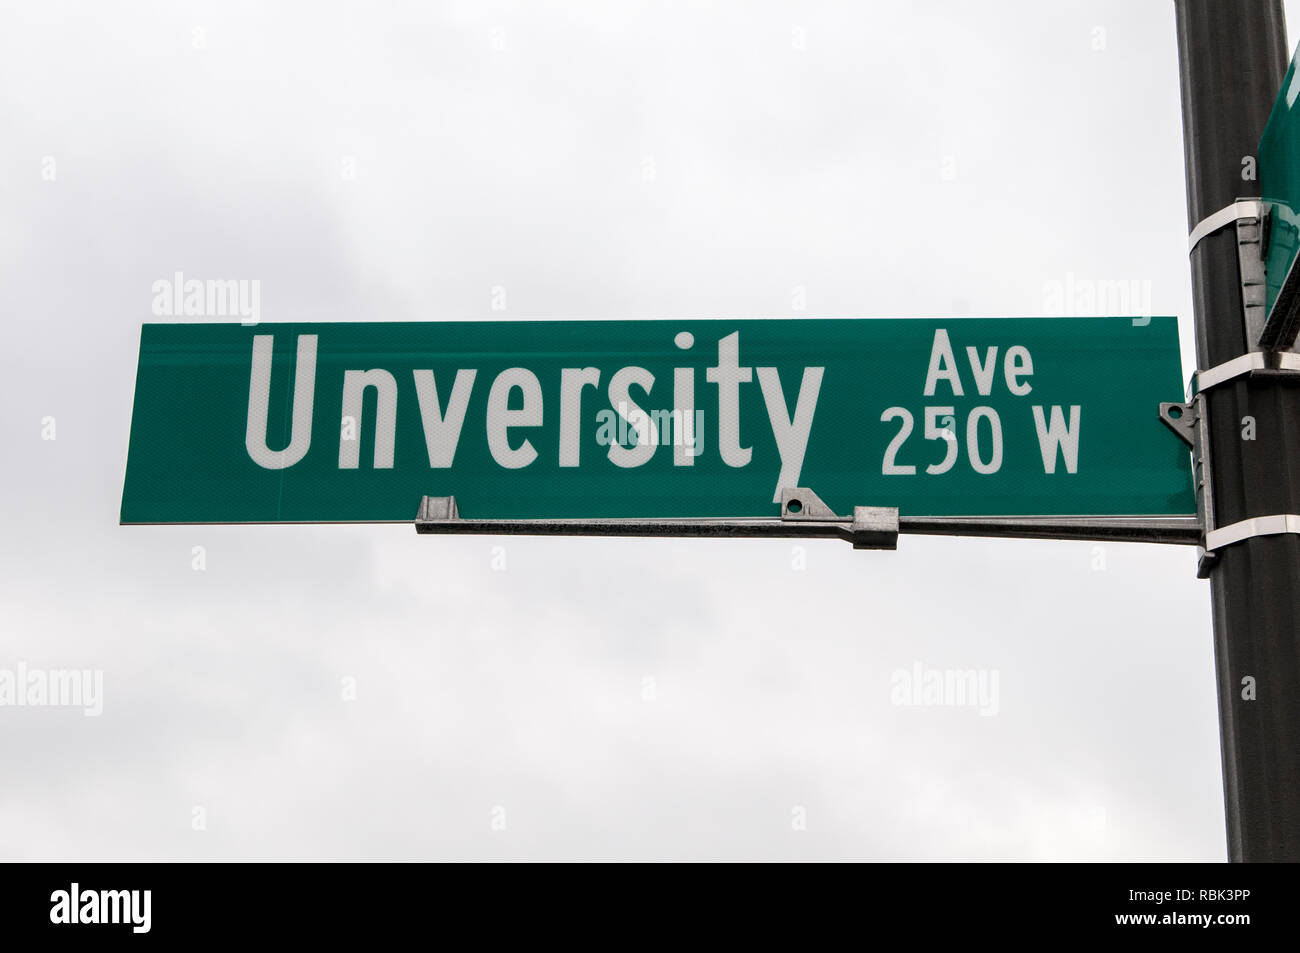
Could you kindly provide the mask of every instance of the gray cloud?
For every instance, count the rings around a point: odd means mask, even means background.
[[[154,280],[174,273],[261,280],[264,320],[492,319],[491,288],[508,289],[508,318],[791,316],[792,289],[805,288],[809,316],[1042,314],[1045,282],[1078,277],[1151,281],[1153,311],[1182,315],[1185,369],[1193,366],[1173,5],[926,2],[897,7],[797,4],[321,5],[272,12],[256,4],[17,4],[0,13],[0,191],[0,305],[7,334],[0,583],[0,663],[103,669],[106,707],[100,719],[53,709],[0,709],[0,757],[17,766],[0,794],[0,856],[18,859],[444,858],[467,859],[1221,859],[1225,856],[1208,593],[1187,550],[1107,544],[1101,571],[1091,544],[903,538],[898,553],[857,553],[836,542],[809,543],[799,572],[789,542],[418,538],[410,527],[117,527],[139,333]],[[891,705],[891,673],[914,665],[999,671],[999,714]],[[39,439],[43,416],[57,417],[58,440]],[[191,570],[192,546],[205,546],[207,571]],[[42,157],[56,158],[57,181],[41,181]],[[191,830],[193,807],[206,810],[207,830]]]

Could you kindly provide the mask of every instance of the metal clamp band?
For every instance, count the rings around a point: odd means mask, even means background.
[[[1283,372],[1285,376],[1300,374],[1300,354],[1285,352],[1257,352],[1244,354],[1211,368],[1196,372],[1193,376],[1192,383],[1193,393],[1200,393],[1231,380],[1258,371],[1274,371]]]
[[[1205,548],[1211,551],[1255,537],[1285,534],[1300,534],[1300,515],[1289,514],[1261,516],[1241,521],[1210,531],[1206,537]]]
[[[1199,242],[1208,235],[1242,219],[1259,219],[1263,212],[1263,202],[1258,199],[1239,199],[1232,204],[1210,215],[1197,224],[1190,233],[1188,251],[1190,255]]]

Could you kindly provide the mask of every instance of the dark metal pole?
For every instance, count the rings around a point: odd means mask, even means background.
[[[1210,572],[1229,859],[1233,861],[1300,861],[1300,535],[1257,536],[1220,549]],[[1176,0],[1189,228],[1241,197],[1259,196],[1258,182],[1248,175],[1257,145],[1283,77],[1287,58],[1282,0]],[[1216,524],[1220,526],[1257,516],[1300,513],[1300,388],[1269,379],[1241,377],[1204,394]],[[1229,227],[1204,238],[1190,255],[1199,368],[1210,368],[1252,349],[1245,331],[1235,228]],[[1252,435],[1246,417],[1255,419]]]

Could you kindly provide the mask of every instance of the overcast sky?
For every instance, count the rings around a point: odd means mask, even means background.
[[[410,526],[118,527],[141,323],[153,320],[151,283],[173,275],[260,280],[262,321],[789,317],[799,288],[813,317],[1043,315],[1053,281],[1137,281],[1154,313],[1181,316],[1184,372],[1194,368],[1174,5],[1170,0],[860,3],[121,3],[3,0],[0,10],[0,282],[4,534],[0,535],[0,666],[103,670],[103,711],[0,706],[0,858],[36,860],[257,859],[552,859],[1225,860],[1225,839],[1208,584],[1195,578],[1195,548],[903,537],[896,552],[856,552],[840,541],[724,541],[418,537]],[[998,673],[998,711],[894,705],[890,676],[916,666]],[[493,288],[507,289],[507,312],[492,311]]]

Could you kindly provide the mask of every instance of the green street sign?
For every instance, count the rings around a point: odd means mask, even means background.
[[[1300,111],[1296,108],[1300,94],[1300,75],[1293,57],[1259,143],[1257,152],[1259,181],[1266,218],[1263,234],[1263,248],[1265,267],[1265,314],[1270,325],[1267,344],[1288,346],[1284,329],[1289,326],[1291,337],[1300,307],[1300,272],[1293,268],[1300,248]]]
[[[860,506],[897,506],[904,515],[967,516],[1021,515],[1158,516],[1195,514],[1188,448],[1158,420],[1158,403],[1182,400],[1176,318],[857,319],[238,324],[152,324],[143,326],[121,518],[122,523],[413,521],[423,496],[455,496],[462,515],[475,518],[674,518],[774,516],[782,488],[809,487],[838,513]]]

